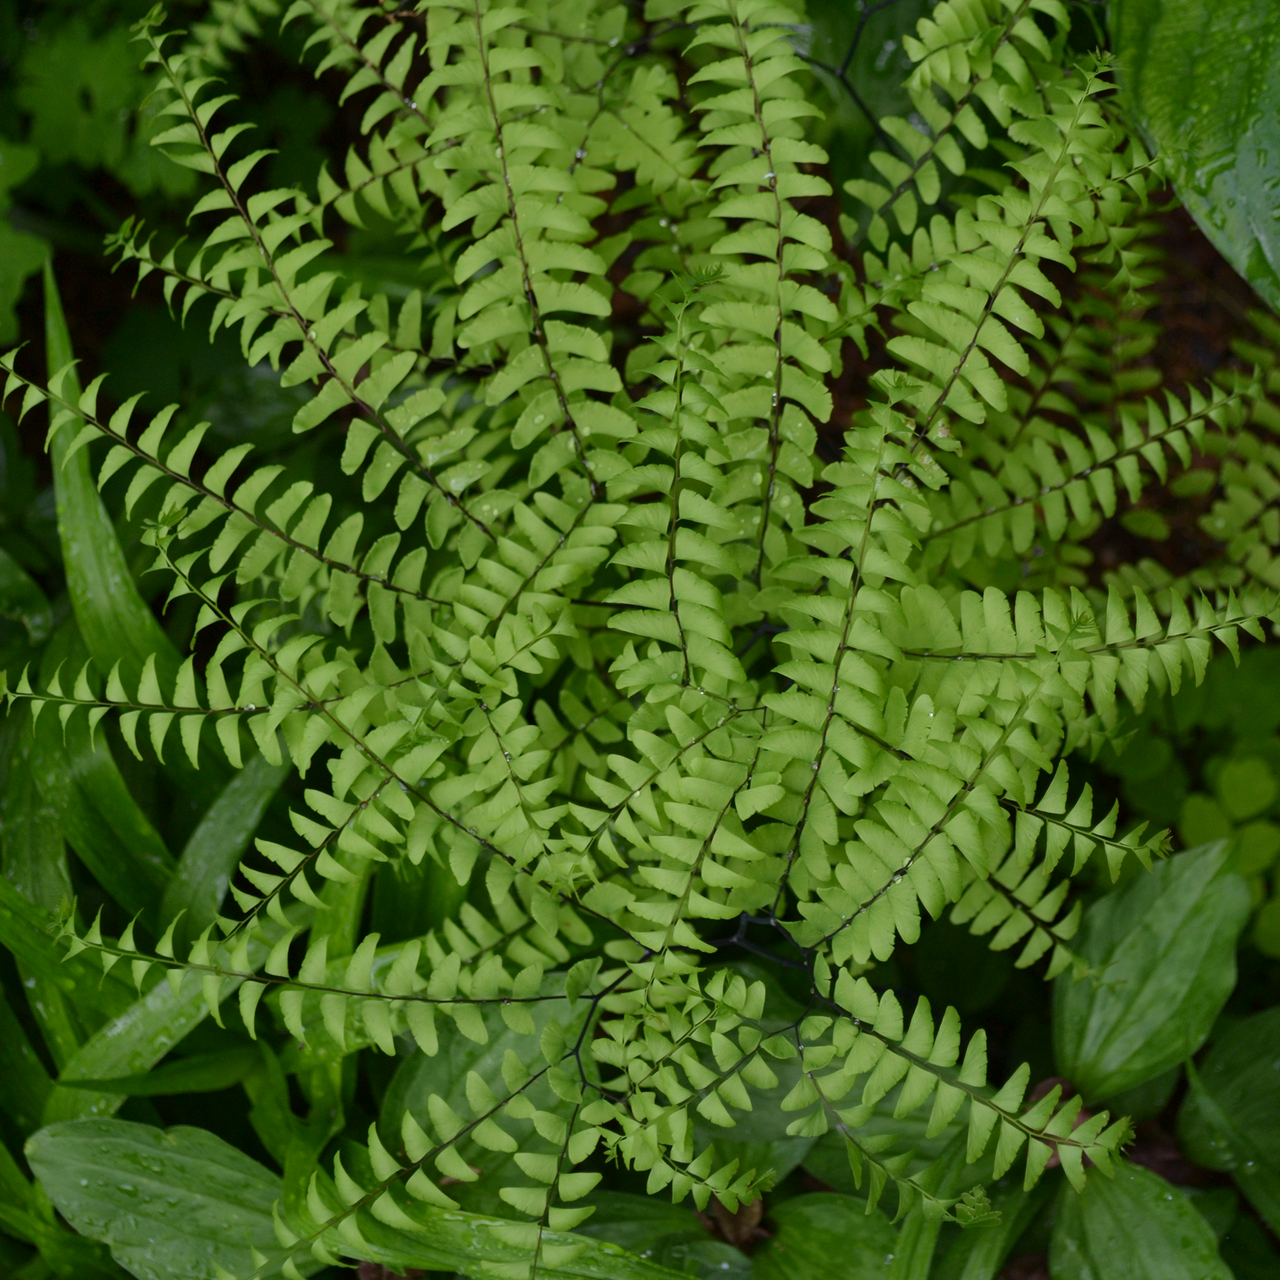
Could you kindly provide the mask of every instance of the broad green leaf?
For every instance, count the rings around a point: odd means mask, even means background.
[[[254,1270],[250,1249],[278,1255],[270,1208],[281,1192],[279,1180],[266,1169],[212,1133],[183,1126],[167,1130],[107,1118],[57,1123],[40,1130],[26,1143],[27,1160],[59,1212],[79,1234],[107,1243],[115,1260],[140,1280],[215,1280],[216,1268],[246,1276]],[[279,1275],[278,1265],[264,1274]]]
[[[1171,1099],[1182,1077],[1182,1068],[1180,1064],[1138,1085],[1105,1099],[1105,1105],[1112,1115],[1129,1117],[1134,1122],[1151,1119],[1159,1115]]]
[[[104,1246],[69,1231],[57,1222],[47,1198],[25,1176],[7,1147],[0,1143],[0,1266],[8,1266],[7,1275],[73,1277],[77,1280],[122,1280],[125,1274],[116,1266]],[[15,1240],[35,1247],[39,1258],[33,1263],[12,1245]],[[28,1263],[30,1270],[19,1269]]]
[[[872,1280],[890,1275],[897,1243],[896,1233],[879,1209],[867,1215],[864,1201],[848,1196],[821,1193],[798,1196],[779,1203],[769,1213],[778,1230],[775,1235],[760,1246],[753,1258],[752,1280]]]
[[[60,1081],[63,1087],[76,1090],[89,1090],[132,1097],[148,1097],[220,1091],[238,1083],[261,1063],[261,1054],[253,1046],[178,1059],[145,1073],[110,1078],[65,1080]]]
[[[141,1280],[214,1280],[216,1266],[236,1274],[279,1275],[280,1248],[272,1230],[271,1208],[282,1192],[279,1179],[240,1151],[203,1130],[181,1126],[167,1131],[119,1120],[81,1120],[50,1125],[27,1142],[27,1159],[58,1210],[80,1234],[108,1243],[114,1258]],[[413,1206],[422,1229],[413,1233],[391,1229],[363,1214],[359,1226],[366,1243],[358,1255],[402,1270],[408,1266],[450,1271],[463,1269],[477,1280],[504,1275],[501,1269],[528,1258],[527,1249],[503,1243],[490,1228],[503,1226],[499,1219]],[[545,1242],[561,1249],[579,1242],[582,1250],[568,1264],[538,1267],[545,1280],[671,1280],[677,1274],[610,1245],[550,1231]],[[274,1262],[256,1273],[249,1255],[252,1246]],[[303,1272],[317,1268],[305,1252],[295,1262]],[[351,1248],[330,1232],[326,1242],[348,1254]]]
[[[676,1272],[697,1277],[701,1280],[750,1280],[754,1273],[752,1259],[735,1247],[725,1242],[708,1238],[704,1232],[680,1236],[668,1236],[659,1241],[650,1255],[655,1263]]]
[[[1098,901],[1086,913],[1077,950],[1092,967],[1092,975],[1075,982],[1068,973],[1057,978],[1054,994],[1054,1040],[1058,1069],[1090,1100],[1109,1097],[1157,1076],[1199,1049],[1236,981],[1235,944],[1249,913],[1249,893],[1243,880],[1232,868],[1229,844],[1220,842],[1173,857]]]
[[[258,753],[238,772],[234,774],[201,819],[180,854],[176,870],[166,889],[159,915],[166,924],[182,910],[188,912],[183,922],[187,936],[194,936],[213,921],[227,891],[230,877],[252,838],[269,803],[290,771],[290,765],[272,766]]]
[[[730,1244],[710,1238],[704,1225],[688,1202],[677,1206],[664,1196],[649,1196],[607,1191],[592,1195],[587,1202],[596,1210],[578,1232],[598,1240],[608,1241],[676,1272],[726,1280],[748,1280],[752,1273],[752,1260]]]
[[[82,448],[67,458],[82,422],[78,418],[65,423],[48,443],[57,503],[58,529],[68,593],[80,634],[100,674],[105,677],[118,661],[120,675],[129,691],[135,690],[148,655],[154,655],[162,689],[169,694],[182,658],[140,594],[91,472],[89,449]],[[44,263],[46,353],[49,377],[73,362],[74,354],[51,262]],[[167,754],[166,769],[199,803],[210,804],[222,785],[227,767],[215,751],[209,753],[200,771],[192,768],[184,751],[175,748]],[[73,367],[61,385],[65,398],[78,399],[81,389],[77,372]]]
[[[701,1224],[690,1203],[675,1205],[667,1197],[638,1195],[614,1191],[602,1191],[592,1195],[584,1202],[594,1206],[595,1212],[579,1229],[580,1234],[612,1242],[634,1253],[648,1255],[664,1237],[704,1234]]]
[[[704,1225],[688,1202],[676,1206],[665,1196],[637,1195],[614,1191],[594,1193],[584,1204],[591,1204],[596,1212],[578,1230],[579,1234],[612,1243],[676,1272],[733,1280],[747,1280],[751,1275],[751,1259],[730,1245],[710,1238]]]
[[[1113,0],[1108,15],[1115,49],[1122,66],[1121,85],[1130,110],[1168,167],[1179,196],[1208,238],[1273,309],[1280,308],[1280,196],[1274,179],[1280,148],[1280,21],[1273,0],[1226,0],[1208,5],[1202,0]]]
[[[1064,1184],[1057,1200],[1049,1266],[1054,1280],[1232,1280],[1230,1269],[1220,1259],[1213,1230],[1185,1196],[1157,1175],[1144,1168],[1124,1163],[1112,1179],[1090,1169],[1084,1192],[1077,1194]]]
[[[1280,1224],[1280,1008],[1273,1008],[1234,1026],[1216,1042],[1200,1067],[1189,1069],[1191,1087],[1179,1113],[1178,1128],[1182,1148],[1195,1163],[1230,1172],[1258,1212],[1275,1230]]]

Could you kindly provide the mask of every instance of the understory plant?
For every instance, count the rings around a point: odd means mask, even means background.
[[[59,610],[32,587],[3,687],[9,706],[3,935],[57,1072],[30,1087],[26,1173],[5,1154],[16,1201],[0,1226],[36,1249],[32,1274],[294,1277],[360,1262],[504,1278],[804,1275],[804,1208],[748,1261],[753,1207],[814,1150],[866,1205],[840,1229],[899,1276],[964,1275],[993,1275],[1060,1168],[1059,1225],[1099,1198],[1151,1191],[1121,1154],[1132,1133],[1122,1097],[1199,1049],[1226,997],[1250,897],[1223,844],[1171,859],[1169,834],[1094,801],[1087,759],[1118,750],[1147,702],[1200,684],[1212,655],[1265,639],[1276,605],[1274,330],[1261,326],[1250,360],[1198,385],[1153,385],[1154,209],[1167,175],[1117,101],[1115,65],[1059,0],[943,0],[901,38],[908,110],[878,119],[866,164],[834,192],[805,14],[789,0],[529,0],[217,2],[186,30],[157,9],[135,27],[157,152],[197,177],[184,239],[130,218],[107,250],[190,326],[234,337],[246,367],[293,395],[292,444],[228,443],[188,405],[155,406],[80,373],[50,264],[44,270],[45,369],[22,347],[0,357],[14,416],[47,423],[67,594]],[[898,954],[943,916],[1057,990],[1056,1084],[892,976]],[[280,184],[221,76],[267,23],[299,31],[316,74],[339,75],[361,139],[305,187]],[[1220,495],[1202,523],[1212,550],[1182,574],[1140,560],[1099,576],[1087,547],[1107,521],[1141,522],[1164,487]],[[1120,1034],[1147,979],[1116,938],[1168,918],[1170,947],[1201,929],[1218,968],[1168,1013],[1169,1036],[1130,1046]],[[238,1086],[245,1139],[150,1125],[138,1098]],[[401,277],[380,289],[344,269],[344,244],[372,224],[394,239]],[[185,847],[176,859],[125,783],[153,778]],[[81,894],[45,816],[49,808],[97,888]],[[624,1201],[643,1192],[662,1230],[628,1234]],[[707,1252],[688,1207],[732,1228]],[[1201,1216],[1187,1231],[1228,1275]]]

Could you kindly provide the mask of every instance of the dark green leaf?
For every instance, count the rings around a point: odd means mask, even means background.
[[[73,716],[64,729],[52,711],[41,716],[35,727],[31,761],[36,782],[46,803],[55,807],[64,836],[104,889],[131,915],[143,911],[146,924],[158,932],[160,900],[173,872],[173,859],[160,836],[128,790],[101,732],[92,737],[84,715]],[[64,673],[78,669],[89,658],[72,619],[67,620],[47,646],[41,668],[42,679],[50,679],[61,664]]]
[[[261,1057],[257,1048],[245,1048],[180,1058],[146,1073],[109,1078],[84,1078],[62,1081],[64,1087],[76,1090],[93,1090],[111,1094],[148,1097],[220,1091],[238,1083],[260,1064]]]
[[[0,734],[0,750],[4,759],[5,783],[0,810],[0,847],[3,851],[5,875],[29,901],[54,914],[64,902],[73,896],[58,814],[58,797],[46,801],[37,785],[32,763],[35,741],[28,715],[10,714]]]
[[[9,1275],[25,1277],[30,1275],[67,1277],[76,1280],[122,1280],[124,1273],[117,1268],[102,1245],[72,1233],[56,1222],[52,1209],[42,1190],[30,1183],[7,1148],[0,1143],[0,1233],[0,1265],[10,1264]],[[18,1270],[27,1259],[11,1247],[13,1240],[19,1240],[35,1247],[39,1257],[29,1271]]]
[[[1169,169],[1179,195],[1208,238],[1274,309],[1280,307],[1280,201],[1275,176],[1280,147],[1280,25],[1273,0],[1227,0],[1209,5],[1200,0],[1115,0],[1108,9],[1114,47],[1121,60],[1124,90],[1132,111]]]
[[[1054,995],[1054,1044],[1059,1069],[1090,1100],[1108,1097],[1147,1081],[1197,1051],[1235,983],[1235,944],[1249,913],[1249,893],[1243,880],[1231,867],[1229,844],[1221,842],[1176,856],[1095,903],[1086,913],[1078,950],[1093,968],[1092,976],[1076,981],[1067,973],[1057,979]]]
[[[1232,1280],[1230,1271],[1220,1258],[1212,1229],[1185,1196],[1157,1175],[1141,1167],[1123,1164],[1112,1179],[1091,1169],[1084,1192],[1077,1194],[1064,1184],[1058,1198],[1049,1267],[1055,1280]]]
[[[1020,1179],[996,1190],[992,1196],[993,1208],[1000,1214],[997,1221],[976,1225],[963,1231],[940,1260],[931,1275],[933,1280],[993,1280],[1020,1235],[1045,1206],[1053,1194],[1055,1179],[1045,1177],[1029,1192],[1023,1190]]]
[[[703,1233],[664,1237],[654,1248],[652,1254],[653,1261],[673,1271],[697,1277],[701,1280],[750,1280],[754,1274],[753,1260],[730,1244],[707,1238]]]
[[[1112,1114],[1127,1116],[1134,1121],[1152,1119],[1161,1113],[1170,1100],[1181,1078],[1182,1070],[1178,1065],[1138,1085],[1106,1099],[1105,1104]]]
[[[47,638],[51,628],[51,617],[49,603],[43,591],[18,563],[4,550],[0,548],[0,616],[21,623],[26,630],[31,644],[39,644]]]
[[[594,1193],[587,1202],[596,1207],[593,1216],[579,1229],[581,1234],[614,1243],[632,1252],[647,1255],[663,1237],[702,1232],[701,1223],[690,1204],[675,1205],[665,1197],[636,1195],[612,1191]]]
[[[0,988],[0,1106],[23,1135],[31,1133],[41,1124],[42,1111],[52,1083],[31,1042],[4,994]]]
[[[782,1201],[769,1214],[778,1231],[759,1248],[753,1259],[752,1280],[868,1280],[889,1275],[897,1245],[896,1235],[884,1214],[877,1210],[867,1215],[865,1203],[852,1197],[832,1194],[809,1194]]]
[[[1190,1070],[1191,1088],[1179,1114],[1179,1136],[1186,1154],[1198,1164],[1231,1172],[1245,1195],[1274,1229],[1280,1226],[1280,1008],[1274,1008],[1233,1026],[1214,1046],[1200,1068]]]
[[[105,675],[118,660],[127,686],[135,687],[148,654],[155,653],[162,680],[171,679],[179,663],[179,655],[137,590],[110,519],[91,474],[88,451],[81,449],[66,461],[77,432],[76,422],[65,424],[49,444],[56,490],[59,527],[68,590],[80,630],[97,667]],[[75,359],[52,267],[46,262],[44,279],[47,357],[50,376]],[[73,372],[64,382],[64,394],[72,400],[80,395],[79,380]]]
[[[1280,1273],[1280,1257],[1264,1230],[1255,1219],[1245,1213],[1239,1213],[1219,1245],[1221,1256],[1230,1268],[1235,1280],[1271,1280]]]

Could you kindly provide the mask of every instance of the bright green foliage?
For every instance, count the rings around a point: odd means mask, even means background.
[[[202,178],[193,242],[163,250],[134,222],[112,244],[185,317],[206,300],[246,356],[309,392],[292,425],[330,448],[363,500],[350,512],[315,480],[256,463],[247,444],[211,457],[171,407],[138,422],[135,396],[108,415],[67,363],[38,381],[17,352],[0,359],[24,413],[44,404],[63,467],[94,442],[98,485],[119,476],[170,596],[198,601],[196,654],[71,663],[9,677],[10,700],[88,740],[110,715],[129,750],[197,768],[295,768],[308,785],[288,843],[258,838],[215,920],[148,917],[115,938],[67,913],[62,938],[187,1020],[273,1017],[298,1044],[318,1115],[343,1057],[410,1039],[429,1060],[511,1043],[321,1164],[329,1129],[281,1119],[276,1154],[286,1171],[270,1256],[255,1242],[254,1277],[349,1257],[420,1265],[441,1222],[466,1222],[502,1245],[469,1264],[494,1277],[584,1274],[596,1151],[647,1175],[648,1190],[737,1209],[773,1176],[720,1157],[704,1126],[725,1130],[784,1080],[790,1136],[838,1135],[872,1208],[888,1187],[927,1259],[940,1220],[987,1221],[986,1194],[957,1182],[966,1163],[1035,1185],[1054,1155],[1077,1190],[1110,1171],[1128,1125],[1054,1090],[1030,1099],[1028,1067],[989,1084],[985,1033],[964,1037],[957,1012],[903,1004],[867,974],[942,912],[1046,975],[1092,979],[1070,880],[1093,859],[1111,873],[1164,854],[1165,833],[1123,831],[1071,782],[1064,754],[1114,737],[1121,704],[1200,680],[1217,639],[1230,650],[1275,610],[1266,573],[1231,543],[1205,583],[1090,589],[1076,566],[1097,525],[1200,457],[1249,458],[1274,414],[1257,377],[1150,397],[1107,332],[1147,280],[1141,217],[1160,175],[1111,106],[1108,64],[1070,56],[1058,0],[943,0],[907,45],[917,122],[881,122],[903,154],[871,157],[888,185],[855,183],[870,247],[855,268],[816,213],[829,195],[789,7],[769,0],[651,0],[644,17],[611,2],[425,0],[412,13],[348,0],[299,0],[283,9],[363,108],[363,144],[309,196],[256,183],[263,159],[213,74],[277,9],[223,2],[185,38],[154,12],[137,32],[159,87],[156,149]],[[468,897],[436,931],[391,945],[359,927],[370,876],[381,863],[445,868]],[[326,233],[373,212],[403,230],[422,284],[396,300],[343,279]],[[779,1022],[769,987],[716,960],[749,927],[763,927],[812,980],[809,1006]],[[837,460],[822,466],[846,337],[863,348],[879,326],[892,331],[870,404],[845,421]],[[80,1049],[56,1116],[83,1115],[103,1078],[138,1075],[159,1058],[100,1066],[103,1043]],[[896,1120],[920,1111],[949,1154],[913,1173],[907,1143],[863,1131],[890,1093]],[[941,169],[985,183],[943,206]],[[620,261],[639,322],[613,322]],[[1062,290],[1082,263],[1091,291],[1064,304]],[[486,1196],[501,1218],[449,1218]]]

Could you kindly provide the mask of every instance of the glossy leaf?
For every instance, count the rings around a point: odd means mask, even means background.
[[[148,1072],[111,1078],[60,1080],[64,1089],[87,1090],[133,1097],[148,1097],[220,1091],[238,1083],[260,1064],[261,1056],[256,1048],[247,1047],[178,1059]]]
[[[675,1205],[665,1198],[610,1191],[603,1191],[592,1195],[588,1201],[595,1208],[592,1216],[579,1229],[582,1234],[614,1243],[634,1253],[645,1254],[663,1237],[700,1231],[701,1227],[698,1217],[690,1205]]]
[[[1231,1173],[1252,1204],[1273,1229],[1280,1227],[1280,1009],[1274,1008],[1234,1025],[1216,1042],[1200,1066],[1190,1072],[1191,1087],[1179,1113],[1178,1130],[1183,1151],[1197,1164]]]
[[[26,1145],[27,1160],[59,1212],[79,1234],[107,1243],[115,1260],[140,1280],[172,1280],[180,1275],[195,1280],[215,1280],[216,1268],[246,1276],[255,1269],[250,1250],[278,1253],[270,1209],[280,1192],[280,1181],[266,1169],[215,1135],[198,1128],[180,1127],[168,1130],[117,1120],[97,1119],[56,1123],[37,1132]],[[278,1266],[264,1274],[279,1275]]]
[[[778,1230],[774,1236],[759,1247],[753,1259],[752,1280],[869,1280],[890,1275],[896,1247],[895,1233],[885,1216],[878,1211],[867,1214],[865,1203],[852,1197],[821,1193],[793,1197],[775,1206],[770,1215]]]
[[[1273,309],[1280,308],[1280,188],[1275,180],[1280,156],[1280,82],[1275,74],[1280,55],[1280,24],[1272,0],[1224,0],[1209,5],[1200,0],[1113,0],[1108,15],[1127,103],[1169,169],[1179,196],[1210,240]]]
[[[1202,1044],[1236,981],[1235,944],[1249,913],[1248,889],[1232,866],[1229,844],[1221,842],[1172,857],[1098,901],[1086,912],[1077,951],[1093,967],[1091,976],[1075,982],[1069,974],[1058,977],[1054,993],[1054,1042],[1058,1068],[1090,1100],[1108,1097],[1153,1078],[1195,1052]]]
[[[1230,1269],[1220,1259],[1214,1233],[1202,1216],[1182,1193],[1150,1170],[1124,1163],[1112,1179],[1090,1170],[1084,1192],[1077,1194],[1064,1184],[1057,1201],[1049,1264],[1054,1280],[1232,1280]]]

